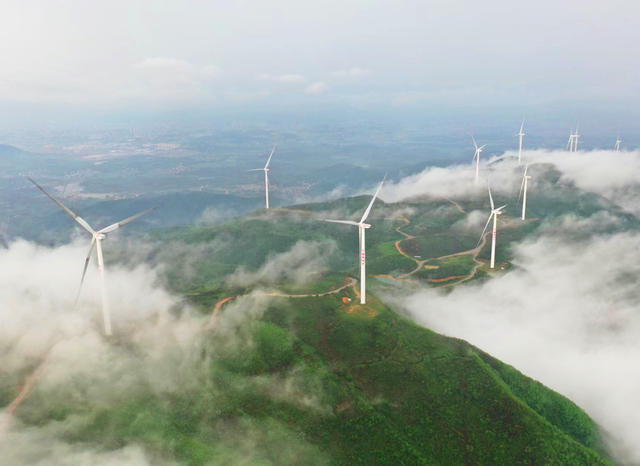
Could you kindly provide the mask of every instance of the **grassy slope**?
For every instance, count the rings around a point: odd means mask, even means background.
[[[273,301],[263,321],[244,325],[243,335],[211,337],[201,362],[181,393],[159,395],[149,388],[114,405],[99,408],[66,404],[58,399],[53,406],[34,394],[19,412],[24,422],[37,424],[52,417],[62,420],[73,414],[82,419],[66,433],[71,440],[101,442],[109,449],[134,441],[145,445],[160,458],[173,458],[189,464],[248,462],[266,464],[386,463],[413,464],[597,464],[605,462],[597,452],[599,437],[595,424],[575,404],[464,342],[442,336],[410,323],[373,298],[365,309],[356,306],[350,311],[338,296]],[[219,242],[224,246],[196,263],[196,279],[186,281],[179,276],[170,277],[176,291],[201,293],[192,298],[208,310],[219,298],[246,290],[229,290],[222,280],[240,264],[254,271],[272,254],[289,250],[298,240],[337,240],[338,252],[329,267],[334,272],[308,288],[319,292],[342,282],[345,274],[357,272],[357,236],[350,228],[328,224],[297,214],[297,219],[275,211],[266,218],[251,217],[217,227],[196,227],[166,231],[158,238],[193,245]],[[465,216],[443,200],[389,205],[377,204],[372,217],[373,228],[367,233],[369,274],[412,270],[414,263],[396,252],[394,242],[402,237],[394,230],[405,222],[391,219],[394,211],[408,206],[414,211],[403,231],[418,236],[416,253],[426,258],[473,247],[478,238],[463,237],[449,227]],[[416,278],[433,279],[460,274],[474,266],[468,255],[453,259],[427,262],[440,268],[423,270]],[[361,211],[369,198],[363,197],[295,208],[300,210],[341,212],[339,219]],[[510,259],[508,244],[532,233],[538,223],[502,232],[498,260]],[[299,403],[301,396],[274,396],[273,386],[286,392],[292,374],[314,403]],[[588,216],[599,209],[598,204],[580,201],[578,214]],[[550,201],[531,198],[532,211]],[[467,212],[479,206],[462,203]]]
[[[320,352],[335,373],[354,382],[352,391],[362,400],[344,400],[352,406],[362,405],[360,409],[347,409],[339,415],[338,425],[347,424],[337,441],[342,447],[335,453],[346,462],[358,461],[367,464],[397,461],[433,464],[571,464],[598,463],[598,455],[587,447],[596,447],[597,431],[592,421],[573,403],[525,377],[462,341],[445,337],[410,323],[375,300],[364,309],[357,305],[353,313],[347,313],[337,296],[320,301],[306,300],[303,311],[296,311],[302,305],[283,310],[273,310],[270,318],[282,322],[286,313],[297,312],[293,325],[297,336]],[[366,308],[379,313],[373,317],[366,314]],[[370,437],[384,439],[379,442],[369,442]],[[527,399],[538,401],[528,406]]]
[[[150,391],[93,412],[66,435],[70,440],[98,442],[111,449],[132,442],[144,444],[158,458],[173,458],[185,464],[234,463],[293,464],[607,464],[595,449],[598,444],[597,428],[583,411],[566,399],[461,340],[444,337],[409,322],[373,298],[367,306],[344,304],[339,295],[319,298],[272,300],[263,320],[245,323],[243,337],[215,334],[210,337],[208,354],[180,394],[160,395]],[[305,405],[298,396],[278,396],[286,391],[291,374],[296,374],[300,392],[315,400]],[[60,420],[72,414],[82,417],[84,407],[57,407],[56,414]],[[22,414],[23,420],[38,423],[26,407]],[[250,438],[250,449],[242,442]]]

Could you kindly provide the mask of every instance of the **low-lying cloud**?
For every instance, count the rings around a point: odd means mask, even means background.
[[[292,283],[297,286],[306,284],[317,278],[326,271],[328,258],[338,249],[335,241],[299,241],[288,251],[273,256],[256,271],[250,271],[242,267],[227,277],[227,283],[232,286],[245,287],[258,284],[265,285],[271,285],[281,282]]]
[[[629,407],[640,405],[640,373],[635,362],[640,358],[640,291],[637,286],[640,270],[637,254],[640,249],[640,233],[626,233],[577,239],[572,235],[547,234],[514,247],[516,270],[482,284],[459,287],[447,294],[432,290],[423,290],[403,300],[403,305],[413,318],[428,327],[445,334],[465,339],[554,389],[566,395],[589,412],[595,420],[623,442],[614,446],[619,455],[629,454],[625,459],[637,465],[640,460],[636,431],[640,414]],[[562,220],[565,226],[577,220],[567,217]],[[583,221],[577,221],[576,227],[585,225]]]
[[[618,460],[632,464],[640,464],[640,452],[636,432],[640,417],[631,407],[640,405],[640,373],[635,362],[640,359],[640,267],[638,259],[640,232],[630,228],[629,219],[606,209],[587,214],[577,211],[543,218],[534,238],[513,246],[513,270],[484,282],[457,287],[447,293],[425,288],[408,297],[395,298],[416,321],[441,333],[465,339],[570,398],[583,408],[614,437],[610,445]],[[537,197],[543,192],[548,200],[560,199],[573,188],[607,198],[612,204],[601,203],[603,208],[617,205],[634,214],[640,213],[640,152],[589,151],[578,152],[534,150],[523,153],[534,174],[531,187]],[[423,196],[459,198],[472,201],[482,194],[473,184],[473,170],[469,165],[444,168],[429,168],[421,173],[386,186],[382,194],[385,200],[398,200]],[[516,153],[508,152],[482,167],[482,178],[490,177],[493,192],[517,196],[523,168],[517,166]],[[483,212],[473,211],[452,227],[460,229],[477,228],[484,218]]]
[[[594,151],[573,153],[566,151],[531,150],[523,152],[524,162],[530,164],[548,164],[558,170],[561,176],[560,181],[566,184],[572,184],[583,191],[592,192],[605,197],[632,213],[640,215],[640,177],[640,151],[625,152],[605,151]],[[475,171],[473,164],[444,167],[429,167],[420,173],[404,178],[395,183],[386,183],[380,196],[389,203],[422,196],[441,198],[463,199],[477,196],[487,189],[487,183],[490,183],[492,191],[497,196],[503,195],[516,196],[521,186],[523,168],[517,165],[517,152],[507,152],[499,157],[495,157],[481,164],[480,179],[478,183],[474,183]],[[529,188],[545,188],[545,184],[539,185],[534,175]]]
[[[538,150],[525,152],[526,160],[532,163],[552,163],[561,171],[563,178],[572,182],[580,189],[602,195],[617,204],[636,215],[640,214],[640,160],[640,151],[618,152],[607,150],[598,150],[572,153],[564,151],[553,151]]]
[[[0,409],[0,448],[6,464],[121,464],[128,465],[173,464],[172,460],[133,441],[117,449],[106,449],[98,437],[85,442],[69,440],[89,423],[96,412],[139,399],[165,399],[205,390],[212,403],[223,402],[231,390],[248,390],[307,409],[325,412],[320,384],[309,392],[309,382],[295,366],[279,374],[237,375],[218,385],[214,365],[220,348],[230,344],[237,348],[250,343],[249,323],[262,315],[270,298],[259,294],[236,300],[218,317],[219,323],[214,334],[207,331],[211,316],[192,308],[162,287],[158,270],[145,265],[130,266],[112,265],[106,269],[107,285],[115,336],[111,340],[103,337],[99,280],[95,264],[90,265],[78,306],[74,310],[73,303],[87,246],[84,241],[53,248],[17,240],[0,251],[0,361],[4,395],[10,390],[17,395],[27,380],[33,380],[33,385],[13,416],[13,407]],[[215,447],[227,452],[236,444],[243,449],[230,458],[240,461],[240,456],[260,462],[266,450],[255,424],[232,427],[245,441],[239,442],[221,430]],[[323,455],[308,442],[292,442],[295,434],[274,419],[270,441],[277,443],[285,454]],[[262,273],[287,276],[286,267],[320,248],[321,244],[301,245],[264,266]],[[61,408],[70,412],[61,421],[50,414]],[[316,269],[304,266],[291,269],[297,273],[313,273]]]

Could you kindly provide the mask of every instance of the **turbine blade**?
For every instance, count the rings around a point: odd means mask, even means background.
[[[476,243],[476,247],[478,247],[482,241],[482,239],[484,236],[486,232],[493,215],[494,215],[492,211],[487,221],[477,244]]]
[[[48,197],[53,201],[72,217],[78,223],[89,232],[93,235],[96,233],[88,223],[68,208],[61,202],[48,193],[45,189],[28,176],[29,181],[31,182]]]
[[[524,172],[520,189],[519,193],[518,200],[519,201],[521,197],[523,191],[526,178],[528,169],[528,163],[525,167],[525,171]]]
[[[276,148],[276,146],[275,144],[270,154],[266,164],[264,168],[265,169],[267,169],[271,160],[272,157]]]
[[[483,149],[483,148],[487,146],[487,144],[484,145],[480,147],[479,146],[479,151]]]
[[[264,171],[264,168],[261,168],[257,169],[250,169],[246,171]]]
[[[491,209],[493,210],[495,209],[494,204],[494,203],[491,192],[490,187],[488,184],[489,199],[490,198]]]
[[[75,308],[79,299],[82,287],[85,277],[88,266],[96,241],[95,237],[93,237],[90,246],[88,253],[86,257],[80,283],[76,297],[74,303],[74,308]]]
[[[342,220],[323,219],[323,221],[327,222],[343,224],[358,226],[359,226],[359,223],[354,221]]]
[[[518,201],[520,201],[524,187],[525,181],[525,176],[523,176],[523,177],[519,193],[518,197]]]
[[[386,174],[385,176],[379,185],[371,200],[360,221],[360,224],[364,222],[368,216],[375,201],[385,181],[386,178]]]
[[[507,204],[501,206],[494,210],[497,212],[499,212],[507,206]]]
[[[519,134],[522,134],[523,132],[524,122],[525,122],[524,118],[523,118],[520,129]]]
[[[476,150],[476,151],[478,150],[478,146],[475,139],[473,135],[470,137],[472,137],[473,143]]]
[[[155,206],[151,208],[132,216],[125,219],[121,221],[108,226],[98,231],[98,233],[108,233],[113,231],[127,224],[148,213],[159,208]]]

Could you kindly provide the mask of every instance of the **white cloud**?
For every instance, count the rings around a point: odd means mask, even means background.
[[[171,459],[152,449],[148,451],[130,439],[118,449],[106,449],[98,436],[89,442],[67,440],[91,423],[94,414],[132,399],[172,396],[202,389],[202,379],[211,380],[206,396],[226,397],[230,389],[245,389],[308,409],[326,410],[321,381],[292,367],[286,372],[233,378],[235,386],[218,386],[210,362],[218,352],[208,352],[212,344],[220,352],[228,346],[245,352],[251,345],[250,321],[263,313],[269,298],[255,295],[237,299],[220,315],[215,340],[206,331],[211,316],[190,309],[180,297],[172,295],[159,286],[156,271],[146,266],[131,268],[108,266],[106,274],[116,339],[105,339],[102,334],[99,280],[94,266],[89,269],[81,301],[75,310],[72,305],[86,248],[85,242],[53,248],[17,241],[0,250],[0,362],[4,371],[19,380],[39,366],[35,383],[14,417],[6,410],[0,410],[0,447],[4,464],[123,465],[174,464]],[[274,419],[267,430],[270,436],[259,437],[240,427],[228,439],[222,431],[218,444],[229,451],[241,446],[235,462],[261,452],[278,440],[280,452],[291,459],[322,455],[314,446],[305,442],[293,441],[294,433],[288,431],[274,439],[273,430],[287,428]],[[51,418],[51,410],[61,405],[73,407],[71,413],[60,420]],[[277,258],[263,271],[280,273],[275,268],[287,265]],[[312,270],[302,266],[294,270],[303,273]],[[4,379],[3,390],[8,385],[13,379]],[[221,419],[216,428],[223,428]]]
[[[132,445],[113,450],[102,450],[96,447],[79,443],[68,443],[57,437],[60,433],[49,427],[44,429],[30,428],[19,431],[10,432],[0,438],[0,448],[2,448],[4,464],[10,464],[14,465],[23,464],[37,465],[78,466],[100,465],[109,466],[151,466],[155,462],[145,452],[142,448]]]
[[[305,77],[299,74],[285,74],[279,76],[275,78],[278,82],[285,83],[301,83],[306,81]]]
[[[626,233],[580,241],[568,240],[552,236],[544,236],[516,247],[514,263],[518,267],[511,272],[480,285],[461,286],[446,294],[431,290],[424,290],[404,299],[404,306],[417,321],[436,331],[466,340],[565,395],[582,407],[599,423],[633,451],[632,464],[640,463],[640,449],[637,442],[636,428],[640,421],[640,412],[629,408],[640,405],[640,372],[634,363],[640,356],[640,291],[636,286],[640,271],[637,255],[629,252],[640,250],[640,235]]]
[[[211,64],[200,66],[181,59],[166,57],[150,57],[131,66],[135,72],[131,77],[130,88],[126,91],[133,98],[155,101],[183,101],[203,99],[209,99],[213,97],[210,81],[219,75],[219,69]]]
[[[495,102],[496,96],[504,102],[514,102],[513,90],[533,103],[555,98],[596,96],[636,99],[638,51],[625,45],[637,42],[639,32],[632,21],[621,21],[617,18],[636,18],[639,9],[635,2],[617,2],[617,15],[610,15],[604,2],[588,2],[579,9],[545,0],[541,4],[523,6],[522,21],[506,23],[500,19],[517,12],[503,2],[478,3],[467,0],[457,7],[449,3],[412,1],[371,7],[366,1],[342,2],[331,0],[311,5],[288,0],[254,3],[251,8],[227,2],[208,2],[186,9],[178,2],[165,2],[159,10],[151,0],[142,0],[140,8],[134,9],[125,0],[116,0],[96,6],[69,0],[53,4],[44,0],[27,2],[1,2],[0,7],[0,52],[5,62],[0,71],[0,99],[61,101],[77,103],[118,102],[138,95],[116,92],[132,80],[132,63],[140,62],[141,57],[181,57],[193,64],[213,61],[226,71],[222,93],[230,86],[238,86],[241,92],[251,92],[256,73],[266,69],[299,69],[338,79],[359,79],[369,74],[368,67],[383,63],[385,67],[375,68],[376,81],[373,86],[355,91],[354,96],[365,94],[389,103],[395,94],[405,92],[417,99],[421,92],[436,96],[443,89],[470,89],[482,103]],[[568,58],[566,53],[576,42],[584,45]],[[509,60],[516,52],[531,59],[523,61]],[[504,37],[519,36],[519,42],[504,41]],[[549,43],[558,45],[551,50],[545,45]],[[602,34],[594,34],[594,23]],[[544,13],[554,9],[554,16]]]
[[[418,196],[425,196],[456,199],[487,194],[487,181],[490,176],[492,192],[499,195],[510,193],[515,189],[517,190],[520,182],[517,165],[511,163],[489,169],[483,163],[480,181],[475,184],[475,169],[471,164],[446,167],[428,167],[422,172],[402,179],[396,183],[391,182],[384,185],[381,195],[387,202],[394,202]]]
[[[144,59],[140,62],[133,65],[134,68],[141,69],[151,68],[152,69],[164,68],[169,69],[184,71],[193,69],[193,65],[183,60],[178,59],[174,58],[160,57],[152,57]]]
[[[640,405],[640,372],[632,362],[640,358],[640,290],[637,286],[640,270],[637,254],[640,249],[640,234],[636,232],[619,233],[626,224],[619,217],[603,209],[586,218],[572,213],[542,220],[535,239],[514,246],[514,269],[485,282],[460,286],[445,294],[432,289],[423,289],[408,297],[396,297],[417,321],[436,331],[466,340],[565,395],[582,407],[606,430],[616,437],[611,446],[622,462],[640,464],[640,450],[636,436],[640,414],[628,407]],[[640,212],[640,152],[589,151],[579,152],[533,150],[523,153],[534,176],[531,187],[534,193],[544,190],[547,197],[559,196],[574,184],[578,189],[601,195],[635,213]],[[385,200],[398,200],[418,196],[473,198],[486,195],[485,183],[477,192],[473,182],[473,170],[471,165],[429,169],[385,187],[382,194]],[[499,195],[517,196],[522,170],[515,161],[516,152],[508,152],[482,165],[483,176],[491,175],[492,189]],[[454,224],[454,228],[477,229],[484,220],[484,212],[472,211],[465,219]],[[557,183],[548,181],[542,174],[552,175],[554,170],[560,178]]]
[[[259,80],[276,82],[284,84],[295,84],[302,83],[306,82],[306,78],[300,74],[292,73],[277,75],[272,75],[265,73],[261,73],[258,77]]]
[[[325,93],[329,90],[329,88],[327,84],[321,81],[317,81],[309,85],[305,90],[307,94],[317,95]]]
[[[552,164],[561,174],[560,182],[565,185],[573,185],[584,191],[599,194],[635,214],[640,214],[640,176],[640,151],[624,152],[602,150],[574,153],[563,151],[530,150],[522,152],[525,161],[530,164]],[[482,160],[479,184],[474,183],[475,169],[472,164],[443,167],[428,167],[420,173],[406,177],[395,183],[387,183],[383,188],[381,195],[385,200],[393,202],[418,196],[445,197],[456,199],[475,197],[487,192],[487,184],[490,180],[492,192],[500,196],[513,196],[519,192],[523,168],[517,165],[517,153],[509,151],[499,156]],[[537,185],[538,181],[535,176],[529,187],[533,190],[540,188],[547,189],[548,185]]]
[[[327,269],[327,261],[337,248],[334,241],[299,241],[288,251],[274,255],[258,270],[254,272],[241,268],[227,277],[227,283],[233,286],[248,286],[258,284],[269,285],[281,282],[291,282],[297,285],[302,285],[318,278]]]
[[[599,194],[620,205],[636,215],[640,214],[640,165],[640,151],[617,152],[610,150],[599,150],[578,152],[534,150],[525,152],[524,157],[531,162],[537,162],[552,163],[562,172],[564,179],[572,182],[581,189]],[[508,152],[507,156],[515,154]]]
[[[335,71],[331,73],[333,77],[342,78],[349,78],[354,79],[361,78],[369,76],[372,73],[369,69],[357,67],[351,67],[351,68]]]

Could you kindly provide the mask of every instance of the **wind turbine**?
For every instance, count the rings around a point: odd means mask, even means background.
[[[366,304],[366,270],[365,272],[366,261],[365,230],[371,227],[371,224],[364,223],[367,218],[376,199],[385,180],[383,179],[372,198],[360,221],[358,222],[347,220],[336,220],[326,219],[323,221],[357,226],[359,230],[360,260],[360,300],[361,304]]]
[[[570,152],[574,152],[574,144],[575,136],[573,132],[573,129],[571,129],[570,132],[569,140],[568,141],[567,148],[569,151]]]
[[[574,145],[574,150],[572,151],[577,152],[578,150],[578,144],[580,135],[578,131],[578,125],[576,125],[576,131],[574,135],[573,135],[575,140]]]
[[[268,167],[274,152],[276,148],[275,144],[269,156],[265,166],[264,168],[252,169],[248,171],[264,171],[265,179],[265,193],[266,209],[269,209],[269,188],[268,173],[270,170]]]
[[[516,135],[519,136],[519,145],[518,160],[519,164],[521,164],[521,160],[523,143],[523,136],[524,138],[525,134],[523,131],[524,124],[524,120],[523,118],[519,133]]]
[[[104,266],[102,247],[102,242],[108,234],[150,212],[158,207],[153,207],[135,215],[96,231],[82,218],[69,209],[61,202],[48,193],[43,187],[38,184],[32,179],[28,178],[32,183],[73,218],[79,224],[92,235],[92,239],[88,253],[86,257],[80,284],[76,298],[75,303],[77,303],[93,249],[96,248],[101,284],[101,292],[104,326],[105,334],[108,336],[112,335],[111,321],[109,308],[105,289]]]
[[[532,177],[527,175],[528,165],[526,165],[525,170],[523,176],[523,180],[521,185],[520,192],[518,199],[523,195],[522,214],[521,218],[524,222],[526,215],[527,190],[528,186],[528,181]]]
[[[491,212],[483,231],[479,240],[478,245],[479,245],[483,238],[491,220],[493,219],[493,225],[492,242],[491,251],[490,268],[494,269],[495,265],[495,255],[497,228],[497,219],[498,215],[503,214],[502,210],[506,207],[506,205],[500,206],[502,207],[495,208],[490,188],[488,185],[489,196],[491,207]]]
[[[479,179],[479,174],[480,154],[485,146],[486,148],[486,144],[482,146],[479,147],[476,142],[475,138],[472,135],[473,144],[474,142],[475,151],[474,156],[472,160],[476,162],[475,182],[477,183]]]
[[[615,150],[616,152],[620,152],[620,146],[622,141],[620,137],[621,136],[618,136],[615,145]]]

